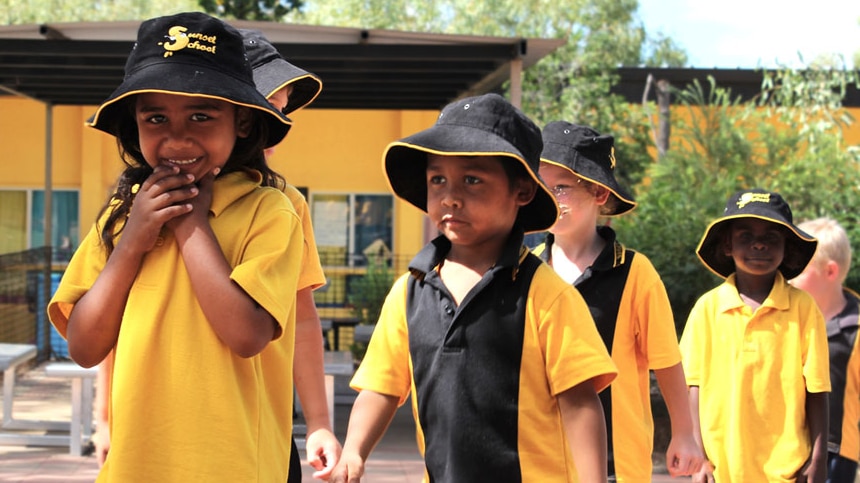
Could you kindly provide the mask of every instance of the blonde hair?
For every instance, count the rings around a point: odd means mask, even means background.
[[[798,228],[818,238],[817,250],[809,263],[821,268],[828,262],[832,261],[836,263],[840,272],[840,284],[845,281],[851,264],[852,252],[848,237],[843,227],[836,221],[828,217],[823,217],[799,223]]]
[[[592,196],[596,197],[601,194],[601,189],[608,192],[607,200],[599,209],[599,215],[607,217],[612,215],[616,210],[619,203],[615,194],[607,187],[592,181],[579,175],[574,173],[582,184]]]

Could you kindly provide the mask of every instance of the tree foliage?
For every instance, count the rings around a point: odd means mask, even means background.
[[[53,22],[140,20],[189,11],[204,11],[219,18],[261,21],[279,21],[290,12],[303,7],[303,0],[40,0],[33,2],[21,0],[0,0],[0,24],[37,24]]]
[[[303,0],[199,0],[199,4],[207,13],[221,18],[256,21],[278,21],[291,11],[300,9],[303,5]]]
[[[654,102],[639,107],[609,93],[618,80],[615,68],[622,66],[678,67],[686,64],[686,54],[669,37],[648,33],[637,17],[638,0],[571,0],[564,2],[545,0],[448,0],[443,2],[403,0],[199,0],[48,0],[35,2],[0,0],[0,23],[12,24],[66,21],[135,20],[202,8],[221,17],[255,20],[277,20],[311,24],[467,35],[562,38],[566,44],[524,72],[522,109],[540,124],[562,119],[590,126],[616,136],[616,156],[621,167],[616,176],[638,196],[639,209],[614,222],[624,242],[650,256],[666,284],[678,322],[682,322],[696,298],[719,281],[695,258],[695,248],[708,222],[719,216],[727,197],[737,189],[759,186],[781,192],[791,204],[796,220],[825,215],[838,219],[848,231],[856,252],[860,255],[860,148],[846,146],[840,130],[851,121],[840,108],[846,85],[857,82],[857,72],[846,69],[839,59],[817,59],[809,70],[768,72],[759,97],[743,102],[721,86],[693,84],[676,89],[669,151],[656,162],[652,156],[654,145],[650,124]],[[855,256],[848,285],[860,289],[860,256]]]
[[[615,222],[621,238],[650,257],[666,283],[679,329],[696,299],[719,282],[697,259],[695,252],[699,241],[709,223],[720,215],[728,197],[738,189],[761,187],[781,193],[790,204],[796,222],[820,216],[831,216],[848,230],[855,252],[860,253],[860,229],[857,224],[860,211],[860,150],[845,145],[841,130],[853,121],[840,107],[847,83],[857,82],[856,73],[846,70],[807,69],[766,72],[761,95],[745,102],[712,81],[708,87],[695,83],[675,92],[678,107],[673,110],[671,147],[665,156],[648,167],[645,178],[637,188],[639,207],[632,214]],[[860,261],[855,256],[848,284],[854,288],[860,287]]]
[[[602,132],[609,132],[626,141],[617,146],[618,159],[625,159],[621,181],[629,186],[640,179],[642,170],[650,161],[646,148],[651,142],[647,118],[621,98],[610,94],[610,89],[618,80],[614,70],[619,66],[680,66],[686,62],[686,54],[669,39],[661,35],[649,37],[636,15],[638,0],[574,0],[563,2],[544,0],[451,0],[444,2],[423,2],[407,0],[338,0],[334,1],[308,1],[304,11],[291,13],[286,19],[304,23],[454,34],[516,37],[563,38],[566,44],[524,72],[522,109],[540,125],[562,119],[589,125]]]
[[[196,0],[40,0],[36,1],[14,0],[0,0],[0,24],[37,24],[55,22],[140,20],[153,17],[188,11],[201,10]]]

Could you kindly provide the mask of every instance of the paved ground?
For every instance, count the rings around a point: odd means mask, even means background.
[[[98,470],[94,456],[71,456],[65,447],[25,447],[0,445],[0,483],[91,483],[95,480]],[[370,483],[410,483],[419,482],[423,473],[423,465],[416,448],[412,416],[406,405],[397,414],[394,421],[368,462],[364,481]],[[71,412],[70,402],[70,385],[68,381],[46,377],[40,367],[36,367],[19,376],[15,399],[15,417],[20,418],[52,420],[69,420]],[[336,433],[343,441],[349,409],[349,405],[338,405],[336,409]],[[673,479],[665,475],[655,475],[652,481],[662,483],[677,482],[685,479]],[[313,471],[305,464],[303,483],[317,482],[310,475]]]

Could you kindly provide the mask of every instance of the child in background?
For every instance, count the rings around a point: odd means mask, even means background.
[[[557,120],[548,124],[543,131],[544,148],[541,155],[540,176],[555,195],[560,209],[559,220],[550,230],[545,242],[533,251],[554,268],[563,279],[576,287],[588,305],[597,328],[618,369],[618,375],[609,388],[600,393],[608,434],[608,473],[610,481],[629,482],[650,482],[652,477],[653,425],[650,398],[650,369],[654,371],[668,410],[672,427],[672,437],[666,453],[666,466],[671,476],[691,475],[700,469],[703,457],[694,437],[686,386],[672,311],[666,290],[658,274],[646,256],[629,249],[616,240],[615,232],[607,225],[597,225],[601,216],[614,217],[630,212],[637,205],[632,197],[621,188],[615,178],[614,137],[603,135],[588,127]]]
[[[811,294],[821,310],[826,321],[829,347],[831,391],[829,400],[828,483],[852,483],[856,480],[858,463],[860,459],[860,371],[860,346],[857,339],[860,317],[858,294],[843,286],[851,265],[852,252],[848,237],[843,227],[831,218],[819,218],[798,224],[799,228],[817,238],[818,246],[814,256],[802,273],[789,282]]]
[[[557,219],[556,203],[539,179],[537,171],[542,144],[539,129],[517,109],[495,93],[458,100],[445,107],[434,126],[389,145],[384,154],[385,173],[395,195],[426,212],[441,234],[417,255],[391,289],[364,358],[351,383],[359,392],[351,413],[342,458],[333,473],[332,482],[358,482],[371,451],[383,435],[397,408],[411,392],[419,447],[426,464],[425,481],[456,481],[555,482],[572,480],[576,468],[584,482],[606,482],[606,433],[597,392],[609,385],[617,372],[601,342],[582,297],[521,244],[525,232],[547,230]]]
[[[341,447],[331,427],[325,392],[322,328],[312,292],[326,283],[316,245],[309,207],[303,195],[294,186],[287,184],[284,188],[284,192],[292,203],[301,220],[304,237],[304,249],[296,299],[296,326],[294,370],[295,386],[300,400],[307,428],[306,447],[308,462],[315,469],[314,478],[324,479],[329,476],[340,455]],[[246,52],[252,67],[256,87],[275,108],[287,115],[310,104],[322,91],[322,82],[314,75],[286,61],[269,41],[259,31],[240,29],[244,39]],[[288,483],[302,483],[301,462],[296,444],[293,438]],[[269,148],[266,154],[270,156],[274,148]]]
[[[300,220],[281,190],[284,180],[267,166],[262,149],[279,143],[289,130],[289,121],[256,90],[238,30],[203,13],[184,13],[143,21],[128,61],[124,81],[96,111],[87,124],[117,137],[126,168],[99,219],[73,257],[48,308],[51,321],[68,342],[71,357],[82,366],[92,367],[114,349],[114,376],[110,400],[111,450],[97,480],[123,482],[252,481],[281,483],[287,479],[292,428],[292,350],[295,331],[295,297],[283,297],[296,291],[303,247]]]
[[[691,311],[681,339],[682,356],[690,392],[690,401],[694,422],[707,460],[692,481],[730,483],[793,481],[824,483],[826,474],[829,376],[826,327],[821,313],[811,295],[786,283],[801,273],[816,251],[817,239],[793,225],[791,209],[779,194],[758,189],[738,191],[728,199],[723,216],[708,226],[697,248],[697,256],[707,268],[726,281],[700,297]]]

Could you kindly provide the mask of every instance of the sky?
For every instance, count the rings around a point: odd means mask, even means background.
[[[722,0],[718,2],[703,0],[639,0],[639,14],[649,35],[660,32],[670,37],[688,53],[688,66],[698,68],[772,68],[782,65],[800,68],[799,51],[807,63],[822,53],[839,53],[843,55],[848,66],[852,66],[853,53],[860,50],[860,0],[815,0],[811,2],[791,2],[771,0]]]

